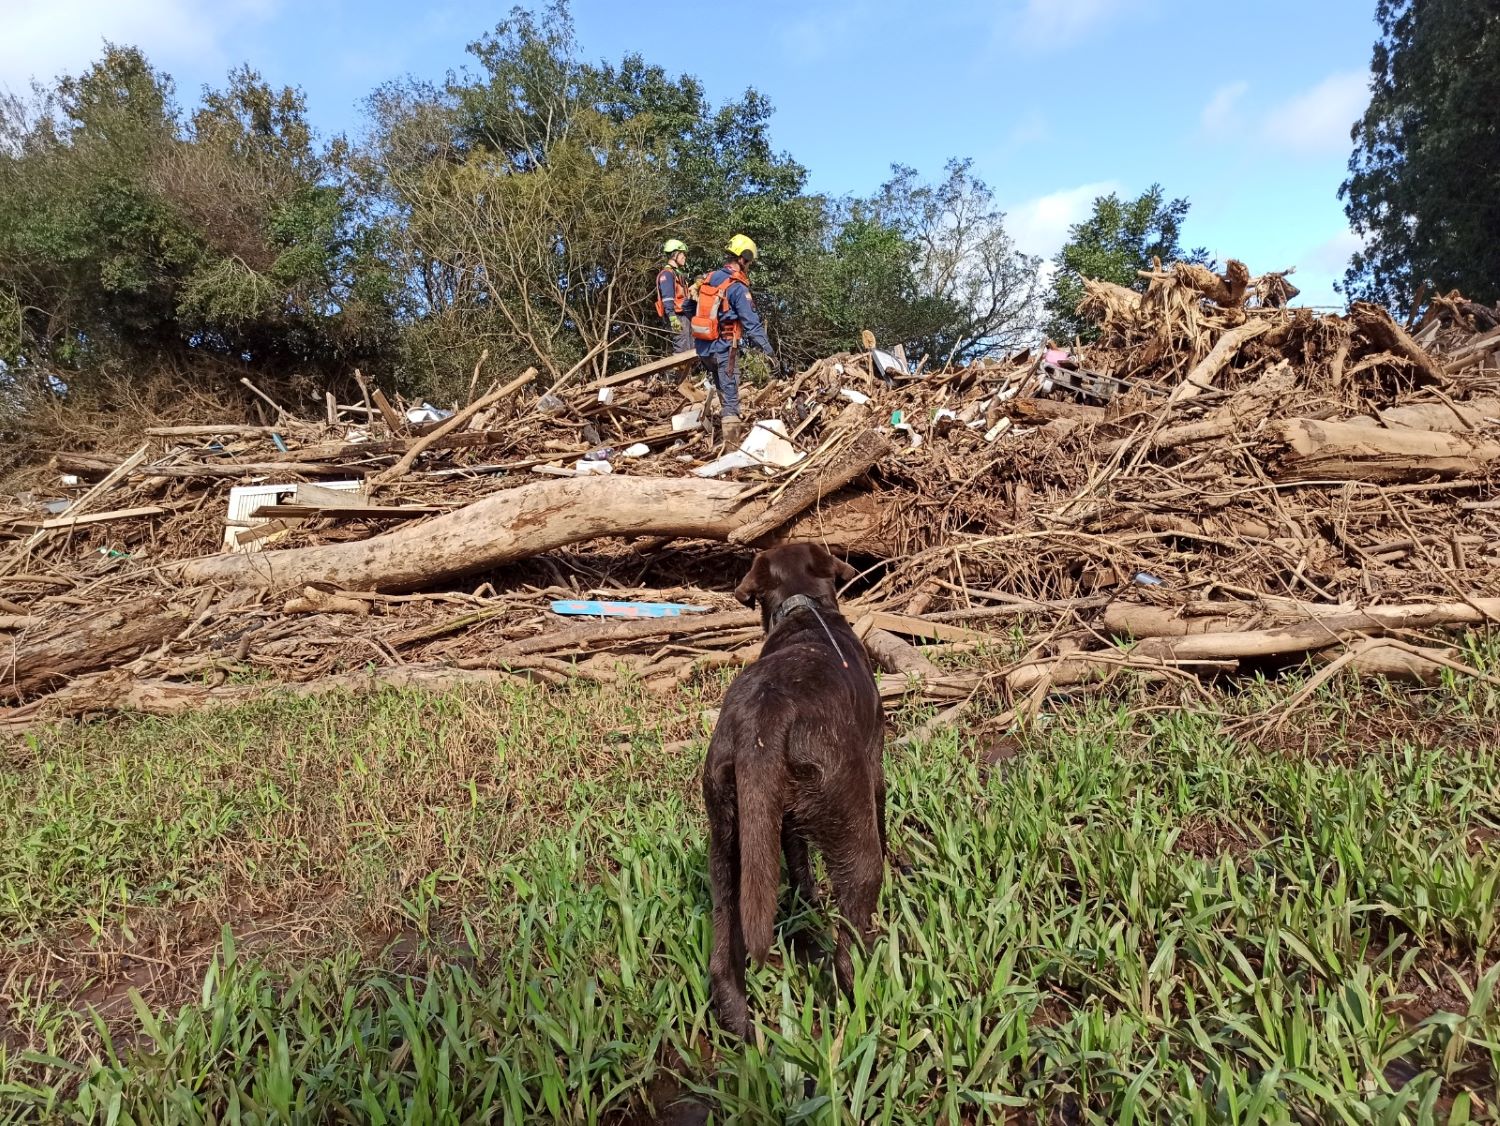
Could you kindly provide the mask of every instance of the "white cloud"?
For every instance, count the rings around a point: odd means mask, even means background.
[[[1240,101],[1249,89],[1249,83],[1242,80],[1222,85],[1213,94],[1201,112],[1200,122],[1204,131],[1213,134],[1220,134],[1226,131],[1235,118],[1235,111]]]
[[[1362,70],[1332,74],[1310,89],[1293,96],[1269,110],[1262,128],[1263,137],[1268,143],[1295,153],[1311,155],[1322,155],[1349,151],[1351,127],[1367,106],[1369,99],[1368,77]]]
[[[1058,190],[1023,202],[1006,210],[1006,226],[1017,247],[1025,253],[1051,257],[1066,240],[1069,227],[1091,214],[1094,199],[1120,189],[1115,181],[1101,181]]]
[[[198,74],[206,68],[223,69],[235,62],[225,47],[231,35],[246,24],[267,18],[273,11],[276,0],[7,0],[3,17],[4,29],[0,37],[0,86],[23,94],[34,78],[48,84],[62,73],[77,73],[101,55],[105,40],[141,48],[153,64],[169,71],[186,63]]]
[[[1303,255],[1300,265],[1313,272],[1342,275],[1353,255],[1364,248],[1363,239],[1353,231],[1347,229],[1314,247]]]
[[[1020,18],[1019,29],[1023,37],[1035,43],[1054,44],[1073,40],[1137,6],[1137,0],[1026,0]]]

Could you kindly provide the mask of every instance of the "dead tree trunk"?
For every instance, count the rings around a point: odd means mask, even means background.
[[[186,624],[187,614],[182,611],[157,606],[134,610],[114,609],[82,620],[74,619],[36,637],[21,635],[0,642],[0,702],[12,703],[58,687],[77,675],[131,661],[177,633]]]
[[[505,490],[428,521],[415,522],[367,540],[253,554],[225,553],[181,564],[184,581],[284,589],[324,582],[346,590],[403,590],[477,573],[578,542],[612,536],[658,536],[723,540],[759,509],[742,503],[743,484],[690,478],[636,478],[622,475],[551,480]],[[882,538],[885,507],[868,494],[857,494],[794,521],[779,538],[815,538],[834,548],[884,554],[889,546]]]

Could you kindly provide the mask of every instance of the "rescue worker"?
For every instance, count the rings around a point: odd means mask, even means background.
[[[687,263],[686,244],[675,238],[667,241],[662,248],[667,262],[657,275],[655,304],[657,313],[667,324],[674,337],[673,354],[694,350],[691,323],[694,307],[683,273]]]
[[[755,242],[743,234],[736,234],[729,241],[724,265],[711,273],[699,283],[696,310],[691,323],[693,337],[702,368],[712,377],[722,404],[722,438],[727,447],[736,448],[745,433],[739,414],[737,362],[741,341],[745,340],[774,360],[774,353],[752,298],[747,275],[759,253]]]

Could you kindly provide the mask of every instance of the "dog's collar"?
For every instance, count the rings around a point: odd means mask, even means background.
[[[794,594],[781,602],[770,619],[768,631],[777,627],[793,612],[804,609],[811,610],[828,637],[844,668],[848,670],[849,664],[823,615],[827,607],[822,607],[810,596],[803,594]]]
[[[802,609],[809,609],[821,617],[820,611],[824,609],[810,596],[803,594],[794,594],[781,602],[776,611],[772,616],[770,624],[773,628],[786,619],[790,614]]]

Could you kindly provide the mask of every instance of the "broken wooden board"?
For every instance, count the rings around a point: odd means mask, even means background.
[[[937,642],[971,642],[992,643],[997,640],[994,636],[981,632],[927,620],[914,616],[877,611],[865,616],[869,624],[867,628],[880,629],[892,634]]]
[[[250,514],[252,518],[289,519],[334,518],[402,519],[417,516],[437,514],[448,510],[438,506],[419,505],[303,504],[294,502],[282,504],[268,504],[260,506]]]
[[[141,507],[115,510],[83,515],[54,517],[42,520],[19,519],[9,522],[13,526],[25,527],[41,530],[50,530],[70,528],[78,526],[166,514],[169,509],[158,506]]]
[[[615,375],[604,377],[587,385],[582,391],[596,391],[602,388],[616,386],[655,374],[667,371],[695,362],[698,358],[696,351],[686,351],[643,364]]]

